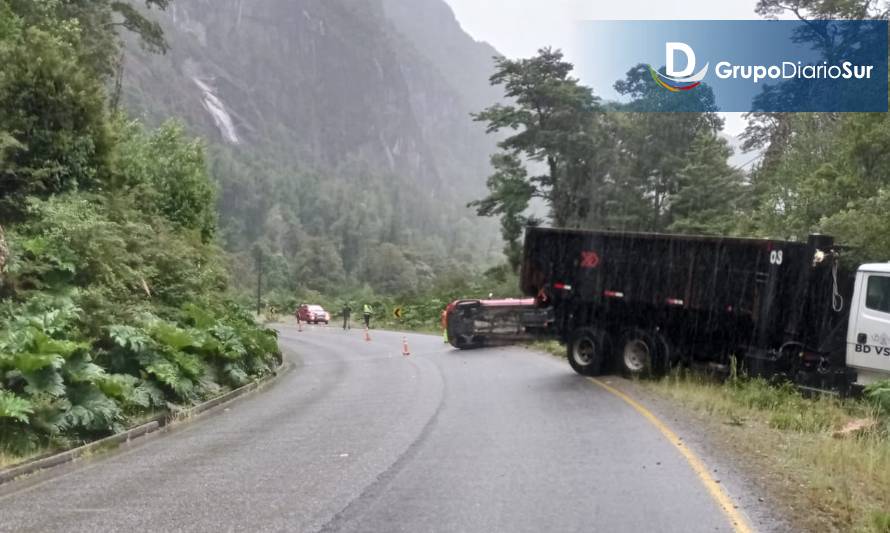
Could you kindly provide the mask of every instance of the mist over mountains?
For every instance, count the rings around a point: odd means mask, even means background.
[[[151,12],[163,27],[170,49],[165,56],[145,52],[134,42],[126,52],[121,99],[128,112],[157,123],[169,117],[181,117],[189,131],[208,140],[214,174],[219,180],[221,221],[227,248],[245,252],[259,241],[292,266],[297,256],[309,248],[315,256],[332,256],[324,268],[338,278],[373,278],[373,273],[361,271],[378,243],[400,245],[413,269],[434,269],[446,257],[461,261],[496,254],[499,244],[492,222],[481,223],[464,204],[483,195],[495,142],[469,115],[497,101],[501,93],[488,85],[496,49],[475,41],[463,31],[444,0],[176,0],[165,12]],[[281,275],[305,276],[306,272],[288,272]]]

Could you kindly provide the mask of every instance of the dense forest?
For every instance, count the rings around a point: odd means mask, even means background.
[[[146,48],[162,53],[167,46],[159,26],[125,3],[98,0],[0,0],[0,203],[0,461],[50,448],[67,446],[116,431],[150,414],[177,409],[270,373],[280,360],[275,333],[256,327],[253,315],[231,302],[226,257],[217,244],[216,188],[209,176],[203,143],[188,137],[174,121],[152,130],[116,111],[109,93],[122,45],[117,30],[135,33]],[[148,0],[149,7],[165,9],[168,0]]]
[[[441,275],[481,271],[498,263],[501,254],[496,222],[479,219],[465,204],[483,194],[489,154],[497,147],[482,125],[470,120],[470,113],[498,100],[502,91],[488,83],[497,50],[466,35],[444,0],[270,0],[258,3],[233,0],[207,0],[177,0],[156,17],[170,46],[166,55],[151,54],[134,39],[128,40],[120,71],[120,105],[154,125],[171,116],[182,117],[188,131],[206,139],[212,174],[219,186],[220,242],[232,255],[236,282],[246,297],[256,292],[258,253],[263,253],[264,301],[292,309],[296,296],[311,301],[340,292],[418,295]]]
[[[342,3],[300,0],[301,11],[277,0],[243,16],[241,1],[225,0],[210,14],[204,0],[150,0],[136,4],[99,0],[0,0],[0,337],[0,453],[20,454],[107,434],[149,413],[195,402],[270,372],[278,357],[274,334],[256,326],[254,316],[240,307],[255,296],[259,277],[262,304],[290,312],[298,302],[323,303],[333,312],[346,302],[373,303],[380,319],[398,304],[406,308],[403,326],[433,327],[443,306],[454,297],[515,295],[523,230],[528,224],[800,239],[816,231],[835,235],[849,260],[890,259],[890,241],[884,220],[890,208],[890,125],[886,114],[751,114],[743,145],[763,155],[751,168],[734,168],[711,91],[704,85],[693,95],[672,95],[653,85],[642,65],[615,83],[622,103],[604,101],[572,76],[573,67],[558,50],[544,48],[534,58],[508,59],[465,35],[440,0]],[[864,0],[761,0],[756,11],[766,17],[789,13],[800,18],[887,18]],[[680,97],[687,113],[641,113],[668,98]],[[232,49],[223,42],[233,27],[242,28]],[[486,217],[498,217],[505,248],[498,241],[496,224]],[[450,42],[448,55],[431,42]]]
[[[499,59],[492,83],[503,88],[510,104],[495,104],[475,116],[492,131],[512,134],[499,143],[501,150],[492,159],[496,172],[488,179],[489,195],[474,204],[480,215],[500,217],[506,253],[513,268],[518,268],[524,226],[545,222],[529,215],[529,207],[536,198],[548,206],[549,223],[566,227],[764,237],[801,240],[811,233],[828,233],[848,248],[843,255],[851,261],[890,259],[890,242],[885,223],[890,201],[890,124],[886,113],[748,114],[749,124],[743,136],[745,150],[759,150],[763,155],[749,172],[729,166],[731,151],[720,132],[722,126],[711,90],[704,84],[696,93],[677,95],[662,90],[652,83],[643,64],[632,69],[614,87],[627,100],[623,103],[605,102],[571,75],[573,68],[558,51],[543,48],[536,57],[521,60]],[[789,13],[802,19],[887,18],[888,14],[866,1],[760,0],[756,12],[768,17]],[[683,99],[682,107],[690,112],[639,113],[634,110],[664,108],[665,99]],[[532,170],[543,166],[544,173],[536,176]]]

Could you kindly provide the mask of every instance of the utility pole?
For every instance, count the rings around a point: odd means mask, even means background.
[[[263,254],[262,250],[258,246],[255,250],[255,254],[257,274],[257,292],[256,297],[257,313],[258,317],[262,312],[262,285],[263,263]]]

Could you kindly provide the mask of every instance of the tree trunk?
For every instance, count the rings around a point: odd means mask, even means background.
[[[5,277],[5,268],[8,258],[8,248],[5,237],[5,233],[2,226],[0,226],[0,285],[2,285],[3,280]]]

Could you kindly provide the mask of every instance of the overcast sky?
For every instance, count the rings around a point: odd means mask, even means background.
[[[575,23],[582,20],[633,20],[708,19],[759,19],[754,12],[755,0],[446,0],[452,7],[463,28],[477,40],[487,41],[507,57],[528,57],[534,55],[537,49],[547,45],[563,49],[568,60],[573,62],[583,51],[575,48],[573,36]],[[724,114],[727,120],[726,131],[734,135],[739,134],[745,125],[738,114]],[[604,91],[595,87],[599,94]]]

